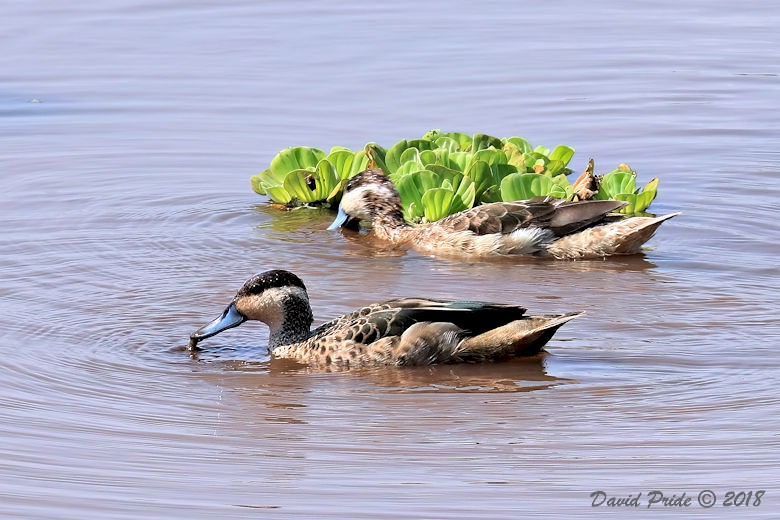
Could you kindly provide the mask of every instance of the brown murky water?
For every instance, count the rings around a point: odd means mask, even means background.
[[[780,437],[778,282],[780,131],[780,10],[770,2],[735,5],[728,2],[574,2],[458,4],[269,3],[135,2],[116,0],[78,7],[52,2],[6,3],[0,22],[0,208],[0,515],[9,518],[502,518],[659,517],[659,507],[617,512],[591,506],[593,490],[620,497],[655,490],[694,498],[678,517],[776,518],[780,500]],[[265,167],[277,150],[296,144],[362,146],[368,139],[388,143],[435,128],[527,136],[533,143],[575,145],[575,169],[592,156],[605,171],[626,160],[646,179],[662,177],[655,212],[685,211],[665,225],[641,257],[589,262],[504,261],[468,263],[408,254],[385,255],[361,240],[324,230],[332,215],[308,209],[280,215],[249,190],[248,175]],[[264,269],[289,268],[306,280],[319,322],[370,301],[410,295],[517,302],[540,312],[589,311],[559,331],[543,358],[487,365],[318,373],[269,358],[264,348],[267,329],[250,323],[211,339],[197,360],[178,350],[190,332],[220,311],[244,279]],[[760,506],[723,507],[726,492],[766,490]],[[695,499],[704,488],[716,492],[717,506],[704,510]]]

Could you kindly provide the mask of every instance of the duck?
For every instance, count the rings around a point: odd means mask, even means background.
[[[612,213],[627,204],[623,201],[609,200],[588,200],[575,202],[549,197],[539,197],[523,201],[487,203],[446,217],[438,221],[419,225],[412,225],[405,221],[400,196],[389,177],[381,169],[367,169],[348,180],[339,205],[338,215],[328,229],[332,230],[345,227],[355,230],[361,222],[369,222],[376,238],[401,246],[409,246],[426,253],[476,257],[527,255],[566,260],[602,258],[615,255],[627,255],[639,253],[643,244],[652,237],[663,222],[680,214],[673,213],[657,217],[636,216],[628,217]]]
[[[244,283],[221,315],[191,334],[189,344],[190,350],[199,350],[198,342],[250,320],[263,321],[270,329],[268,348],[273,358],[286,358],[307,365],[347,367],[385,365],[406,366],[497,361],[513,357],[538,355],[560,326],[584,313],[580,312],[545,315],[525,315],[526,309],[518,305],[422,298],[402,298],[367,305],[327,322],[312,330],[313,315],[304,281],[289,271],[276,269],[257,274]]]

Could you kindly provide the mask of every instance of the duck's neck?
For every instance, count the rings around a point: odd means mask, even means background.
[[[375,234],[378,238],[394,242],[399,242],[405,240],[407,233],[413,228],[404,219],[401,207],[399,206],[389,210],[376,214],[372,221],[372,226]]]
[[[307,299],[292,297],[287,297],[279,304],[279,312],[266,321],[270,329],[269,342],[269,349],[301,342],[307,339],[310,335],[310,329],[313,317],[311,308]]]

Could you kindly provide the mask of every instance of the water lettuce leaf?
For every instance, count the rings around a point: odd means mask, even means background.
[[[625,206],[616,211],[620,213],[629,214],[643,213],[655,198],[657,193],[658,179],[654,178],[642,189],[636,189],[636,173],[626,165],[621,165],[615,170],[605,175],[601,180],[598,191],[593,198],[600,200],[621,200],[629,203]]]
[[[340,179],[348,179],[366,169],[368,165],[369,159],[365,152],[361,150],[353,152],[348,149],[333,151],[326,158],[334,167]]]
[[[291,172],[285,177],[284,188],[290,196],[296,199],[302,203],[311,203],[326,200],[338,183],[340,178],[333,165],[327,160],[322,160],[317,165],[315,171],[311,171],[307,169],[298,169]]]
[[[422,203],[424,207],[424,215],[427,221],[431,222],[436,221],[450,214],[450,209],[455,198],[454,190],[444,187],[428,189],[422,197]]]
[[[557,160],[562,162],[564,167],[569,163],[575,152],[573,148],[566,146],[562,145],[558,145],[553,150],[548,156],[551,161]]]
[[[515,173],[507,176],[501,181],[501,194],[502,200],[507,202],[520,200],[524,200],[542,196],[553,196],[559,198],[566,198],[566,192],[564,188],[557,184],[549,177],[542,175],[526,173]]]
[[[443,172],[440,176],[444,178],[443,184],[453,190],[454,196],[449,208],[449,214],[456,213],[473,207],[475,200],[476,189],[473,181],[468,177],[458,172],[448,173]]]
[[[401,165],[405,162],[403,158],[405,153],[407,153],[407,161],[410,153],[416,153],[418,158],[420,150],[431,150],[435,148],[435,143],[424,139],[417,139],[408,141],[404,139],[398,142],[388,149],[384,158],[384,162],[387,169],[386,172],[391,175],[395,173]],[[406,152],[411,149],[415,152]]]
[[[447,166],[458,171],[465,172],[469,166],[472,161],[472,155],[468,152],[461,151],[459,152],[453,152],[449,153],[448,158],[449,163]]]
[[[602,178],[597,198],[604,200],[613,200],[617,195],[624,194],[631,194],[635,193],[636,187],[635,176],[630,172],[620,171],[616,170],[607,174]]]
[[[457,132],[450,132],[446,133],[440,133],[441,136],[450,138],[456,141],[458,145],[460,151],[466,151],[472,149],[473,138],[469,135]]]
[[[553,188],[551,195],[557,198],[561,198],[571,200],[574,198],[574,190],[573,186],[569,181],[565,175],[558,175],[551,178],[553,183],[564,191],[561,192],[560,190]]]
[[[270,170],[266,170],[258,174],[254,175],[250,177],[250,181],[252,189],[257,193],[261,195],[266,195],[267,193],[265,188],[262,182],[262,175]]]
[[[505,140],[505,144],[510,143],[519,149],[521,153],[527,153],[533,151],[533,148],[528,141],[520,137],[511,137]]]
[[[396,184],[401,200],[405,218],[410,221],[418,219],[424,215],[424,206],[422,198],[426,191],[434,188],[438,188],[441,184],[441,177],[437,174],[428,170],[420,170],[403,176]]]
[[[305,169],[309,168],[314,169],[319,161],[325,158],[325,153],[321,150],[314,148],[301,146],[301,147],[288,148],[279,152],[271,161],[270,168],[275,185],[279,185],[283,184],[284,179],[289,172],[299,169]]]
[[[496,149],[501,149],[503,145],[501,139],[489,135],[483,134],[478,133],[473,136],[471,147],[471,152],[476,152],[482,150],[491,148]]]
[[[395,183],[402,177],[412,172],[426,169],[422,162],[418,160],[411,160],[402,164],[395,173],[390,175],[391,180]]]
[[[287,192],[283,186],[275,186],[267,188],[266,189],[269,197],[275,202],[279,204],[289,204],[292,200],[292,196]]]
[[[475,188],[475,198],[478,203],[487,202],[484,198],[485,193],[491,186],[495,186],[493,179],[493,173],[489,164],[481,160],[477,160],[471,165],[465,173],[466,176],[472,180]]]
[[[452,152],[457,151],[461,151],[460,143],[453,138],[448,136],[440,136],[435,139],[434,142],[436,144],[437,150],[446,150]]]

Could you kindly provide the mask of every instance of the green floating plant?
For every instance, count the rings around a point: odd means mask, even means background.
[[[573,194],[573,190],[571,185],[565,177],[560,180],[536,174],[522,173],[515,173],[509,175],[502,180],[500,188],[503,201],[510,201],[530,199],[536,197],[541,197],[550,196],[561,199],[569,199]]]
[[[576,197],[574,188],[566,176],[572,172],[568,166],[574,154],[574,148],[563,145],[550,149],[543,146],[533,146],[521,137],[498,138],[487,134],[468,134],[431,130],[418,139],[400,140],[387,149],[371,141],[361,150],[355,152],[343,147],[333,147],[328,154],[316,148],[300,147],[284,149],[274,157],[268,169],[251,177],[251,184],[254,191],[286,206],[334,204],[338,202],[348,179],[367,168],[379,168],[386,172],[399,191],[405,216],[410,222],[433,221],[482,203],[519,200],[549,196],[571,200]],[[655,197],[658,180],[654,179],[641,191],[635,189],[635,173],[622,164],[618,169],[604,176],[594,198],[624,200],[630,203],[620,211],[634,213],[644,211]]]
[[[622,164],[615,170],[604,175],[600,182],[599,189],[594,198],[600,200],[619,200],[628,202],[628,204],[617,211],[626,214],[632,214],[644,212],[655,198],[657,194],[658,179],[654,178],[642,189],[636,189],[636,173],[627,164]]]
[[[355,152],[343,147],[333,147],[327,156],[322,150],[308,147],[295,147],[283,150],[277,154],[271,162],[270,168],[251,177],[251,184],[254,191],[259,194],[268,196],[276,203],[290,206],[328,202],[338,202],[347,180],[366,168],[369,160],[364,150]]]
[[[534,196],[552,195],[567,198],[574,193],[565,175],[571,172],[567,166],[574,153],[572,148],[561,145],[551,151],[544,147],[532,147],[524,138],[514,137],[503,139],[485,134],[468,135],[459,133],[446,133],[432,129],[420,139],[399,141],[386,150],[373,147],[372,160],[387,173],[399,189],[406,218],[412,221],[432,221],[481,203],[512,200],[519,200],[515,195],[520,192],[509,187],[530,182],[531,179],[513,180],[504,187],[503,180],[512,175],[530,174],[546,179],[533,185]],[[470,183],[460,180],[467,179]]]
[[[426,220],[433,221],[438,220],[448,215],[473,207],[475,200],[475,186],[473,180],[458,172],[439,169],[438,173],[430,170],[423,169],[408,174],[401,177],[396,184],[402,202],[405,218],[410,221],[420,220],[424,216]]]

